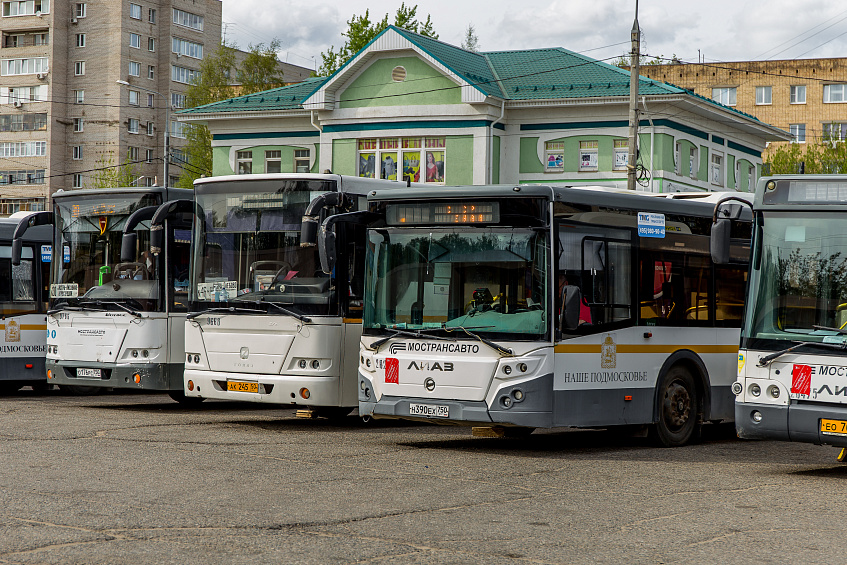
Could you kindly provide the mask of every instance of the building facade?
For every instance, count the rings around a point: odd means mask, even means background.
[[[560,48],[483,53],[476,53],[390,26],[331,76],[178,112],[177,120],[208,125],[213,136],[213,175],[271,172],[317,171],[448,185],[533,182],[627,185],[629,72]],[[655,80],[640,79],[639,173],[642,189],[657,192],[700,190],[749,190],[761,172],[761,153],[768,141],[789,139],[787,133],[730,107]]]
[[[847,135],[847,58],[727,62],[692,64],[647,65],[641,68],[641,74],[649,78],[674,84],[749,114],[791,133],[794,143],[818,142],[824,139],[844,140]]]
[[[180,147],[182,143],[182,124],[172,119],[170,109],[184,107],[184,91],[207,51],[217,49],[221,32],[221,0],[93,0],[73,3],[54,0],[3,0],[0,21],[0,207],[0,216],[17,211],[45,209],[49,204],[49,196],[58,189],[88,188],[98,168],[133,161],[139,185],[163,184],[164,132],[170,117],[172,150],[171,183],[180,175]]]

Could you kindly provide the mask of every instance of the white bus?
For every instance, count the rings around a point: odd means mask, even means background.
[[[847,175],[798,175],[763,178],[758,183],[753,204],[754,216],[750,277],[737,367],[735,418],[738,435],[743,438],[775,439],[847,447],[847,220]],[[735,226],[735,213],[721,206],[716,212],[717,220],[713,237],[715,261],[726,261],[727,230]]]
[[[749,234],[738,233],[732,249],[734,263],[717,268],[709,257],[709,235],[713,205],[696,199],[676,200],[598,189],[525,185],[505,186],[444,187],[436,191],[384,191],[369,197],[365,305],[359,369],[359,413],[365,417],[419,419],[476,426],[482,434],[519,435],[537,428],[634,426],[651,430],[661,445],[683,445],[697,436],[702,422],[729,420],[733,415],[732,386],[746,279]]]
[[[328,274],[323,274],[314,240],[319,221],[331,216],[348,220],[365,207],[367,193],[387,187],[405,186],[397,182],[327,174],[299,174],[279,173],[208,178],[195,181],[194,201],[167,203],[161,207],[167,211],[195,211],[189,296],[190,310],[185,327],[185,395],[190,398],[208,398],[300,406],[300,417],[331,416],[349,413],[357,405],[356,378],[362,311],[365,248],[364,229],[360,224],[342,223],[337,242],[338,268]],[[308,241],[300,239],[302,229]]]
[[[47,294],[45,289],[49,279],[49,269],[51,257],[51,231],[49,227],[35,227],[18,243],[20,260],[12,264],[12,244],[19,219],[0,219],[0,311],[0,331],[4,335],[0,347],[0,393],[11,393],[24,386],[30,386],[36,390],[46,389],[45,357],[46,345],[45,341]]]
[[[54,212],[39,212],[20,221],[22,226],[49,223],[54,225],[52,270],[50,282],[50,309],[47,313],[47,334],[46,373],[48,382],[77,393],[94,393],[104,388],[124,388],[168,392],[175,400],[182,401],[183,341],[183,327],[187,309],[187,286],[191,216],[183,226],[177,217],[167,225],[167,252],[155,257],[148,255],[150,218],[161,203],[170,198],[191,196],[191,190],[159,187],[59,191],[53,195]],[[139,240],[136,250],[128,260],[121,260],[123,232],[128,223],[133,224]]]

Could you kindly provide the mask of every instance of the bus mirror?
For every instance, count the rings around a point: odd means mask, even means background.
[[[574,285],[566,285],[564,287],[565,297],[562,318],[563,329],[571,330],[576,329],[579,325],[579,318],[582,298],[580,288]]]
[[[137,234],[133,232],[134,233],[124,233],[122,237],[121,256],[121,262],[134,262],[136,258],[137,240]]]
[[[20,265],[21,260],[22,248],[22,239],[18,238],[14,238],[12,242],[11,257],[11,261],[12,265],[16,266]]]
[[[728,218],[718,218],[712,225],[711,229],[710,246],[710,250],[713,262],[720,265],[727,264],[730,262],[730,231],[732,223]]]
[[[319,227],[319,217],[307,216],[303,216],[301,226],[301,230],[300,247],[312,247],[316,246]]]
[[[153,254],[157,255],[162,252],[164,245],[164,227],[161,225],[152,225],[150,231],[150,249]]]
[[[336,260],[336,246],[335,241],[336,237],[334,232],[322,227],[319,233],[318,247],[322,271],[328,275],[332,273]]]

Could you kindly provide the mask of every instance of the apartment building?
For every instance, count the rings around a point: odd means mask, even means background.
[[[648,65],[641,67],[641,76],[670,83],[693,91],[697,94],[756,117],[760,120],[790,132],[797,143],[815,142],[824,139],[844,140],[847,135],[847,58],[670,64],[666,65]]]
[[[221,37],[221,0],[93,0],[73,3],[54,0],[3,0],[0,21],[0,217],[21,210],[41,210],[49,207],[49,196],[58,189],[89,188],[98,167],[121,164],[128,158],[135,163],[138,186],[164,184],[163,167],[165,157],[164,134],[169,121],[172,158],[168,183],[174,183],[181,173],[179,165],[184,136],[182,124],[170,119],[172,109],[184,107],[184,93],[206,52],[216,49]]]

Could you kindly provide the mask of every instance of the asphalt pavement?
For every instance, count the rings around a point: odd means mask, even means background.
[[[0,398],[0,564],[258,563],[491,564],[604,563],[844,563],[841,518],[847,466],[836,462],[837,448],[801,444],[740,441],[730,425],[708,426],[701,444],[675,449],[654,448],[647,440],[605,430],[548,430],[523,438],[472,438],[468,428],[390,421],[363,422],[353,415],[338,422],[296,419],[294,409],[209,401],[188,409],[161,395],[122,393],[88,397],[66,396],[55,390],[40,395],[27,389]]]

